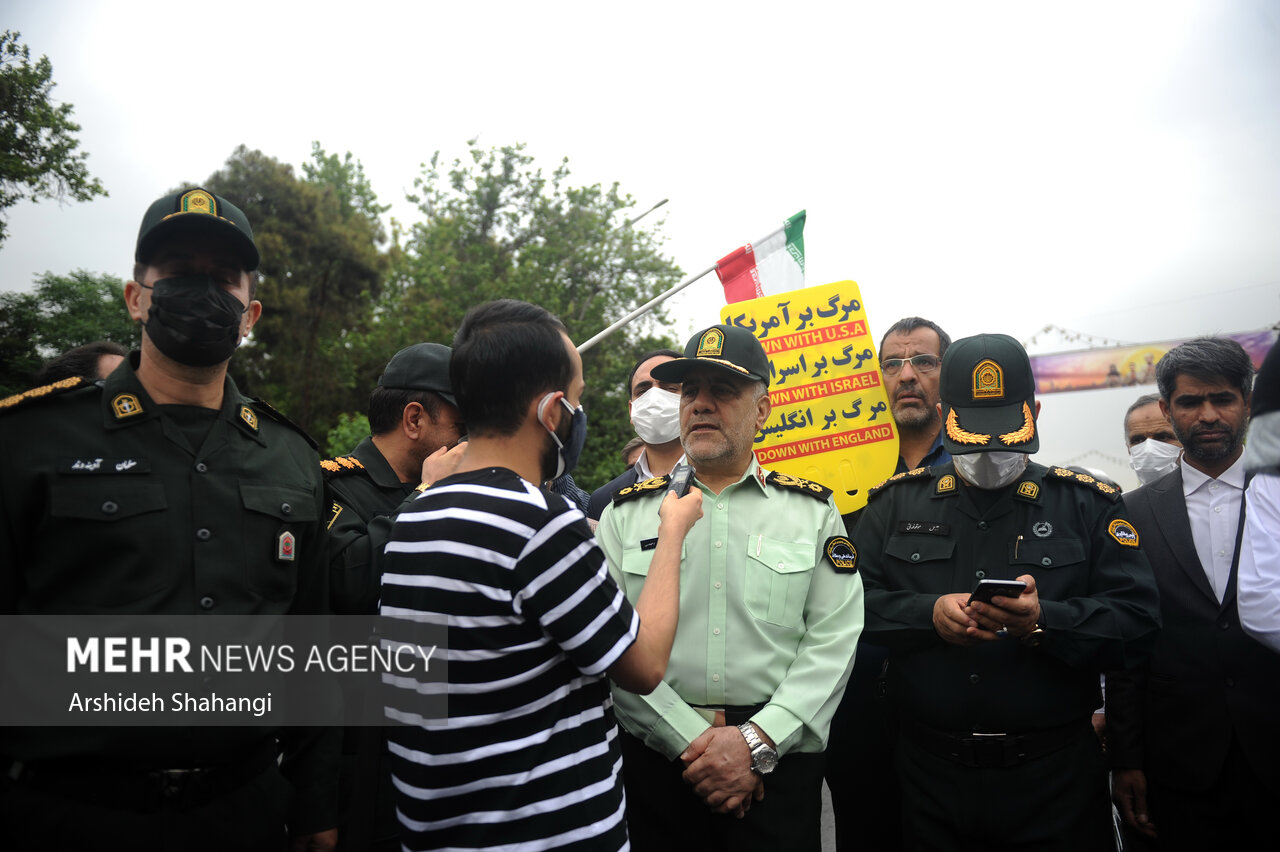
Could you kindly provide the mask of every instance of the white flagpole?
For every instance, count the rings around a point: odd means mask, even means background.
[[[586,351],[604,338],[636,318],[650,311],[674,295],[701,278],[718,269],[718,262],[689,278],[634,310],[577,347],[579,353]],[[784,228],[776,228],[763,237],[746,245],[755,246],[773,236]]]
[[[604,338],[636,318],[648,312],[696,281],[717,269],[718,264],[714,264],[644,304],[609,326],[577,347],[580,353],[586,351]]]

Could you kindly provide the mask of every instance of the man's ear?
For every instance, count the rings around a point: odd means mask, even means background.
[[[1162,396],[1158,401],[1159,408],[1163,417],[1171,422],[1169,411],[1169,407],[1165,399]]]
[[[536,421],[544,428],[554,432],[558,428],[563,407],[558,404],[559,399],[565,396],[564,391],[549,391],[531,400],[531,410]]]
[[[771,413],[772,408],[770,396],[767,391],[757,399],[757,413],[756,428],[757,432],[765,425]]]
[[[125,283],[123,294],[128,313],[131,319],[137,322],[142,322],[146,319],[141,307],[141,299],[143,288],[139,282],[131,280]]]
[[[246,338],[254,326],[261,316],[262,312],[262,303],[255,299],[249,302],[247,309],[242,315],[241,336]]]

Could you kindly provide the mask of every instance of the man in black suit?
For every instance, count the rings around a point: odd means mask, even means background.
[[[1249,414],[1253,365],[1245,351],[1233,340],[1201,337],[1169,351],[1156,367],[1161,409],[1185,449],[1177,470],[1123,498],[1160,588],[1163,630],[1147,663],[1136,670],[1107,675],[1107,723],[1115,800],[1129,827],[1159,839],[1160,849],[1274,849],[1273,818],[1280,806],[1280,660],[1243,632],[1236,611],[1236,572],[1242,501],[1246,480],[1242,459],[1242,440]]]

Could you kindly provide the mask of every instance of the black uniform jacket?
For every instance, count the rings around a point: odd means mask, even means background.
[[[1113,489],[1072,472],[1031,463],[1017,482],[997,491],[979,492],[962,482],[951,463],[898,475],[873,491],[853,536],[866,589],[866,640],[890,648],[890,687],[905,718],[946,731],[1017,732],[1053,727],[1084,719],[1100,704],[1099,673],[1105,668],[1141,662],[1159,630],[1158,601],[1150,567]],[[966,647],[944,643],[933,627],[934,602],[943,594],[970,592],[981,578],[1010,579],[1025,574],[1035,577],[1041,608],[1042,642],[1034,647],[1015,641],[989,641]]]

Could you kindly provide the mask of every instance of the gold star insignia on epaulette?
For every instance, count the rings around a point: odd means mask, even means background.
[[[335,461],[328,459],[324,459],[319,462],[322,469],[331,472],[335,472],[341,469],[339,465]]]
[[[784,488],[799,491],[817,499],[825,502],[832,492],[826,487],[816,482],[774,471],[769,474],[766,481],[770,484]]]
[[[1076,474],[1076,479],[1081,482],[1088,484],[1096,483],[1096,481],[1093,477],[1085,474]]]
[[[89,384],[88,380],[79,376],[75,376],[28,390],[22,393],[16,394],[0,399],[0,410],[16,407],[23,403],[84,385]]]
[[[1073,479],[1075,478],[1075,472],[1065,468],[1054,467],[1051,472],[1056,476],[1064,478]]]
[[[340,465],[346,468],[351,469],[359,468],[363,470],[363,465],[356,458],[349,456],[345,457],[336,457],[334,460]]]
[[[665,475],[638,482],[621,490],[613,497],[613,503],[618,504],[641,495],[654,492],[667,486],[671,476]]]
[[[247,405],[242,405],[239,412],[240,419],[255,433],[258,431],[258,418],[254,411]]]
[[[1108,495],[1117,493],[1117,489],[1104,483],[1098,482],[1095,484],[1099,490]]]

